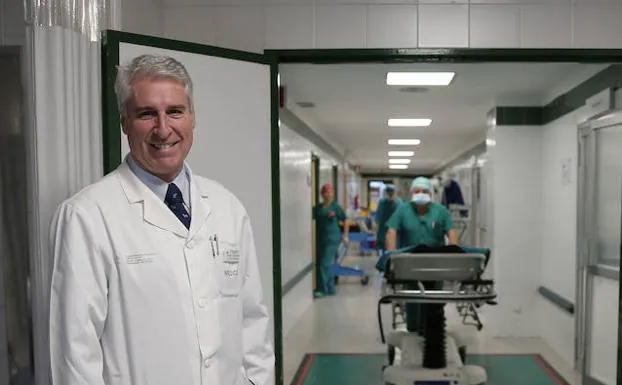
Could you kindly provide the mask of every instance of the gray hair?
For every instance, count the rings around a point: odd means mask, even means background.
[[[127,102],[132,96],[133,91],[131,85],[132,81],[140,77],[165,78],[170,78],[178,81],[185,86],[191,111],[193,108],[193,86],[191,78],[183,64],[171,57],[145,54],[136,57],[124,65],[119,66],[115,82],[115,89],[119,112],[122,117],[127,117]]]

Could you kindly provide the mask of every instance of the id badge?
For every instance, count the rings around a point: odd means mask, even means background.
[[[240,260],[240,250],[236,247],[230,246],[232,247],[227,247],[222,250],[222,257],[225,277],[229,278],[234,278],[238,276]]]

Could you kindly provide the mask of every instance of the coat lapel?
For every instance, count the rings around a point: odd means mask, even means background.
[[[143,220],[152,225],[176,234],[181,237],[186,238],[188,235],[188,231],[182,223],[164,203],[146,186],[137,177],[131,170],[125,161],[119,168],[120,182],[130,205],[142,203],[142,208]]]
[[[208,193],[205,189],[196,179],[189,169],[190,179],[191,214],[192,220],[191,219],[189,239],[193,237],[200,232],[211,214],[212,210]]]

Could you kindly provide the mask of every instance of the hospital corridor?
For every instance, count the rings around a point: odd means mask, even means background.
[[[335,383],[344,384],[615,384],[617,377],[618,273],[622,211],[621,137],[620,92],[594,85],[616,68],[584,63],[357,63],[296,63],[280,65],[279,80],[285,100],[279,114],[280,141],[283,364],[284,383],[298,385]],[[581,95],[587,98],[573,107],[556,106]]]
[[[0,385],[622,385],[622,289],[619,284],[622,249],[622,0],[0,0]]]

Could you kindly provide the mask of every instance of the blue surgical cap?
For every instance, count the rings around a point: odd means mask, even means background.
[[[418,189],[432,190],[432,185],[430,179],[423,177],[418,177],[413,180],[413,181],[411,185],[411,189],[420,188]]]
[[[387,184],[385,187],[385,190],[389,192],[394,191],[395,191],[395,186],[391,184]]]

